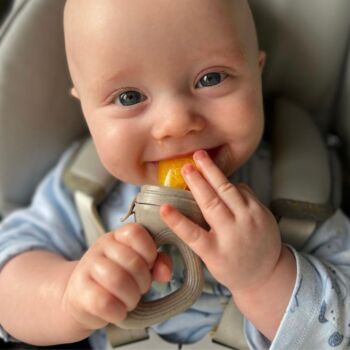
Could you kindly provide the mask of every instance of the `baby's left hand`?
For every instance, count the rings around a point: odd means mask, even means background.
[[[209,232],[205,230],[187,218],[174,208],[167,204],[161,207],[161,217],[165,222],[203,261],[211,273],[219,282],[227,287],[233,294],[261,286],[269,279],[278,261],[282,247],[279,229],[275,219],[271,212],[259,202],[250,188],[244,184],[233,185],[209,157],[205,151],[197,151],[194,155],[194,159],[200,171],[196,170],[194,166],[189,164],[185,165],[182,170],[185,180],[200,208],[210,228]]]

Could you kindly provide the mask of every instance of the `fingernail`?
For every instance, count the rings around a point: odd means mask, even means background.
[[[193,165],[191,164],[185,164],[182,168],[182,173],[185,175],[187,175],[193,172],[194,172],[195,169]]]
[[[166,216],[167,216],[172,212],[173,208],[172,209],[171,205],[167,204],[163,204],[165,205],[162,205],[160,209],[161,213],[161,215]]]
[[[196,160],[200,160],[206,157],[207,156],[207,152],[204,150],[198,150],[200,151],[196,151],[194,154],[193,158]]]

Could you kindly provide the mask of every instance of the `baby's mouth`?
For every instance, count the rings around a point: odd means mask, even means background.
[[[186,185],[183,179],[181,173],[181,167],[187,163],[191,163],[195,165],[193,158],[195,151],[186,154],[168,159],[164,159],[159,161],[155,164],[157,168],[158,178],[158,184],[165,185],[164,180],[169,178],[172,180],[170,182],[180,183],[180,187],[186,188]],[[229,175],[230,171],[232,167],[232,159],[229,146],[226,144],[225,144],[209,149],[205,149],[209,156],[213,161],[221,170],[225,175]]]
[[[187,183],[183,177],[182,172],[183,166],[187,164],[191,164],[196,167],[197,166],[193,158],[193,155],[197,150],[185,154],[176,156],[165,159],[158,161],[157,166],[158,185],[162,186],[171,187],[179,189],[188,189]],[[220,154],[221,145],[210,149],[206,149],[209,156],[215,161],[216,158],[221,159],[217,156]]]

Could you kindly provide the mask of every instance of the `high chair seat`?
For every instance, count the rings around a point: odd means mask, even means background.
[[[15,208],[28,204],[34,189],[40,180],[57,159],[64,149],[75,140],[87,133],[78,102],[69,95],[71,84],[68,72],[64,50],[62,22],[64,0],[47,1],[43,0],[15,0],[9,14],[0,28],[0,162],[0,212],[4,215]]]
[[[344,64],[347,54],[349,41],[350,15],[350,3],[346,0],[337,0],[333,1],[323,0],[263,0],[250,0],[257,28],[260,45],[267,53],[267,63],[264,75],[264,92],[265,96],[283,95],[298,103],[302,107],[312,114],[315,120],[324,132],[328,131],[333,118],[334,105],[337,92],[344,73]]]
[[[310,0],[306,2],[301,0],[250,0],[256,23],[261,48],[266,50],[268,59],[264,76],[265,97],[268,102],[267,119],[269,128],[271,116],[279,122],[287,120],[293,130],[293,116],[303,115],[307,123],[302,125],[320,130],[316,137],[316,143],[320,143],[322,161],[314,168],[304,161],[292,169],[285,162],[277,171],[278,184],[282,184],[289,175],[300,174],[317,179],[315,187],[304,186],[300,198],[298,191],[303,184],[298,176],[297,189],[277,186],[271,196],[287,193],[288,201],[277,207],[283,217],[285,205],[296,201],[312,199],[316,204],[308,213],[295,211],[296,218],[309,220],[313,209],[322,209],[326,219],[332,211],[326,206],[336,189],[338,172],[329,170],[336,163],[330,155],[328,167],[328,154],[325,150],[326,136],[336,130],[348,146],[350,124],[348,118],[349,66],[347,68],[350,21],[350,2],[346,0]],[[71,84],[65,59],[62,26],[62,12],[65,0],[13,0],[11,10],[0,27],[0,210],[4,216],[14,209],[28,204],[34,188],[65,148],[73,141],[87,134],[87,130],[83,120],[78,102],[68,95]],[[293,134],[281,134],[282,141],[293,142]],[[290,161],[298,160],[299,153],[293,153]],[[349,153],[344,146],[345,162]],[[300,133],[296,129],[295,135],[296,143]],[[315,131],[310,131],[311,139]],[[318,187],[320,192],[313,190]]]

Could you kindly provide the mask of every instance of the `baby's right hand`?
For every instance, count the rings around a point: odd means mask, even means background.
[[[162,282],[169,280],[171,276],[171,262],[169,257],[162,253],[157,253],[156,246],[149,233],[141,226],[137,224],[127,224],[118,230],[104,234],[94,243],[77,264],[70,277],[64,294],[63,305],[66,311],[84,328],[88,330],[100,329],[110,323],[116,324],[125,318],[128,312],[136,307],[142,295],[148,291],[151,285],[152,278]]]

